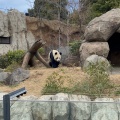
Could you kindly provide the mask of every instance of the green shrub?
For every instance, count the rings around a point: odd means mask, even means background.
[[[18,50],[14,51],[9,51],[7,54],[0,56],[0,68],[6,68],[7,67],[14,62],[21,63],[23,59],[23,57],[25,53],[25,51],[21,50]]]
[[[47,78],[46,84],[42,91],[42,94],[53,94],[61,92],[68,92],[69,90],[69,88],[65,87],[63,87],[63,85],[64,81],[62,80],[63,76],[59,75],[57,72],[53,72],[53,74]]]
[[[70,48],[70,52],[74,55],[79,55],[79,50],[81,43],[81,41],[74,41],[70,43],[69,44]]]
[[[6,54],[10,63],[12,63],[14,61],[20,63],[21,62],[23,57],[25,53],[25,51],[21,50],[18,50],[14,51],[10,51]]]
[[[108,92],[111,88],[115,87],[111,84],[109,76],[107,69],[108,69],[108,64],[107,64],[104,62],[99,62],[95,64],[93,63],[92,63],[87,67],[86,67],[85,71],[87,74],[88,75],[86,79],[82,84],[81,87],[81,91],[85,93],[88,93],[90,95],[96,95],[100,97],[103,94],[108,94]]]
[[[42,47],[38,49],[38,52],[42,55],[46,54],[45,53],[45,49]]]
[[[92,98],[100,97],[102,96],[119,95],[120,91],[118,88],[117,90],[116,87],[116,86],[110,82],[110,78],[108,73],[109,72],[105,70],[108,68],[108,64],[104,63],[106,62],[100,62],[102,63],[90,64],[84,71],[86,76],[85,79],[80,82],[77,79],[76,82],[73,79],[69,80],[69,81],[68,85],[64,87],[66,78],[68,78],[69,77],[64,74],[67,74],[66,73],[65,69],[60,69],[60,71],[59,72],[55,72],[47,78],[47,80],[42,92],[42,94],[55,94],[61,92],[73,94],[87,95],[91,97]],[[64,75],[60,75],[60,73],[61,71]],[[119,86],[117,87],[119,88]],[[115,88],[116,90],[115,92]]]
[[[20,65],[16,62],[13,61],[12,64],[11,64],[4,70],[7,72],[12,72],[16,69],[20,67]]]
[[[9,58],[5,55],[1,55],[3,56],[0,56],[0,68],[4,69],[5,68],[8,66],[9,66],[8,59]]]

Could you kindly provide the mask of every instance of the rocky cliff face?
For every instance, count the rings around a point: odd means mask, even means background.
[[[0,54],[2,54],[6,53],[10,50],[19,50],[17,49],[27,50],[33,43],[33,42],[39,38],[42,38],[46,43],[46,47],[45,45],[46,51],[50,51],[52,49],[58,49],[58,44],[63,47],[63,46],[67,46],[68,42],[74,40],[79,40],[80,38],[79,27],[77,26],[71,25],[67,26],[66,24],[56,20],[52,20],[40,19],[32,17],[27,17],[22,13],[16,10],[12,10],[7,13],[7,14],[1,11],[0,12]],[[8,44],[5,44],[7,38]],[[60,38],[60,42],[59,40]]]
[[[42,38],[45,42],[46,40],[46,48],[54,49],[58,48],[59,40],[59,36],[60,38],[60,46],[67,46],[67,43],[70,41],[74,40],[79,40],[80,38],[79,27],[77,26],[71,26],[73,25],[66,26],[68,25],[57,20],[52,20],[40,19],[32,17],[26,17],[28,31],[29,29],[34,35],[36,39],[38,38]],[[70,40],[68,41],[66,40]]]
[[[29,32],[27,29],[26,22],[26,18],[24,14],[19,12],[19,11],[16,10],[12,10],[7,13],[7,14],[1,11],[0,12],[0,54],[2,54],[6,53],[10,50],[17,50],[19,49],[26,50],[32,45],[35,40],[34,36],[33,35],[30,30]],[[6,38],[8,42],[6,45],[6,40]]]

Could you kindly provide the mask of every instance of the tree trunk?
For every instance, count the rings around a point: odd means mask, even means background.
[[[47,67],[50,67],[48,63],[43,59],[41,55],[37,52],[39,48],[43,46],[45,43],[44,41],[40,39],[41,40],[37,40],[28,51],[24,57],[22,65],[22,68],[25,68],[23,69],[27,68],[28,64],[30,61],[31,59],[31,62],[33,58],[35,55],[37,59],[41,62]]]
[[[28,64],[30,59],[33,58],[33,55],[29,52],[28,51],[24,57],[22,65],[22,68],[26,68]]]

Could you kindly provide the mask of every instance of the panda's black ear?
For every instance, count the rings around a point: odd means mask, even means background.
[[[61,55],[62,55],[61,51],[60,54]]]
[[[55,52],[55,55],[57,55],[57,52]]]
[[[53,62],[54,58],[52,52],[50,52],[50,58]]]

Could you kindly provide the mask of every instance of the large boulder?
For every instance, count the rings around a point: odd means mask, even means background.
[[[85,42],[87,43],[83,43],[80,47],[80,51],[79,49],[80,55],[80,62],[82,67],[84,63],[84,62],[86,59],[87,58],[91,55],[96,54],[100,56],[102,56],[106,58],[107,58],[109,51],[109,46],[107,42]]]
[[[109,61],[105,58],[101,56],[96,55],[92,55],[88,57],[85,61],[83,67],[84,68],[88,67],[90,64],[96,64],[102,62],[104,62],[106,66],[106,70],[109,71],[110,70],[110,66]]]
[[[21,68],[17,68],[15,71],[14,70],[12,74],[7,77],[9,78],[6,78],[5,83],[5,84],[10,85],[14,85],[18,84],[22,81],[23,81],[28,78],[29,78],[30,74],[31,73],[27,70],[25,70]]]
[[[0,72],[0,82],[4,82],[8,77],[11,73],[9,72]]]
[[[113,34],[114,33],[119,29],[120,25],[120,8],[116,8],[118,9],[113,9],[104,14],[99,17],[94,18],[88,25],[85,30],[85,34],[84,34],[86,41],[107,41]]]

